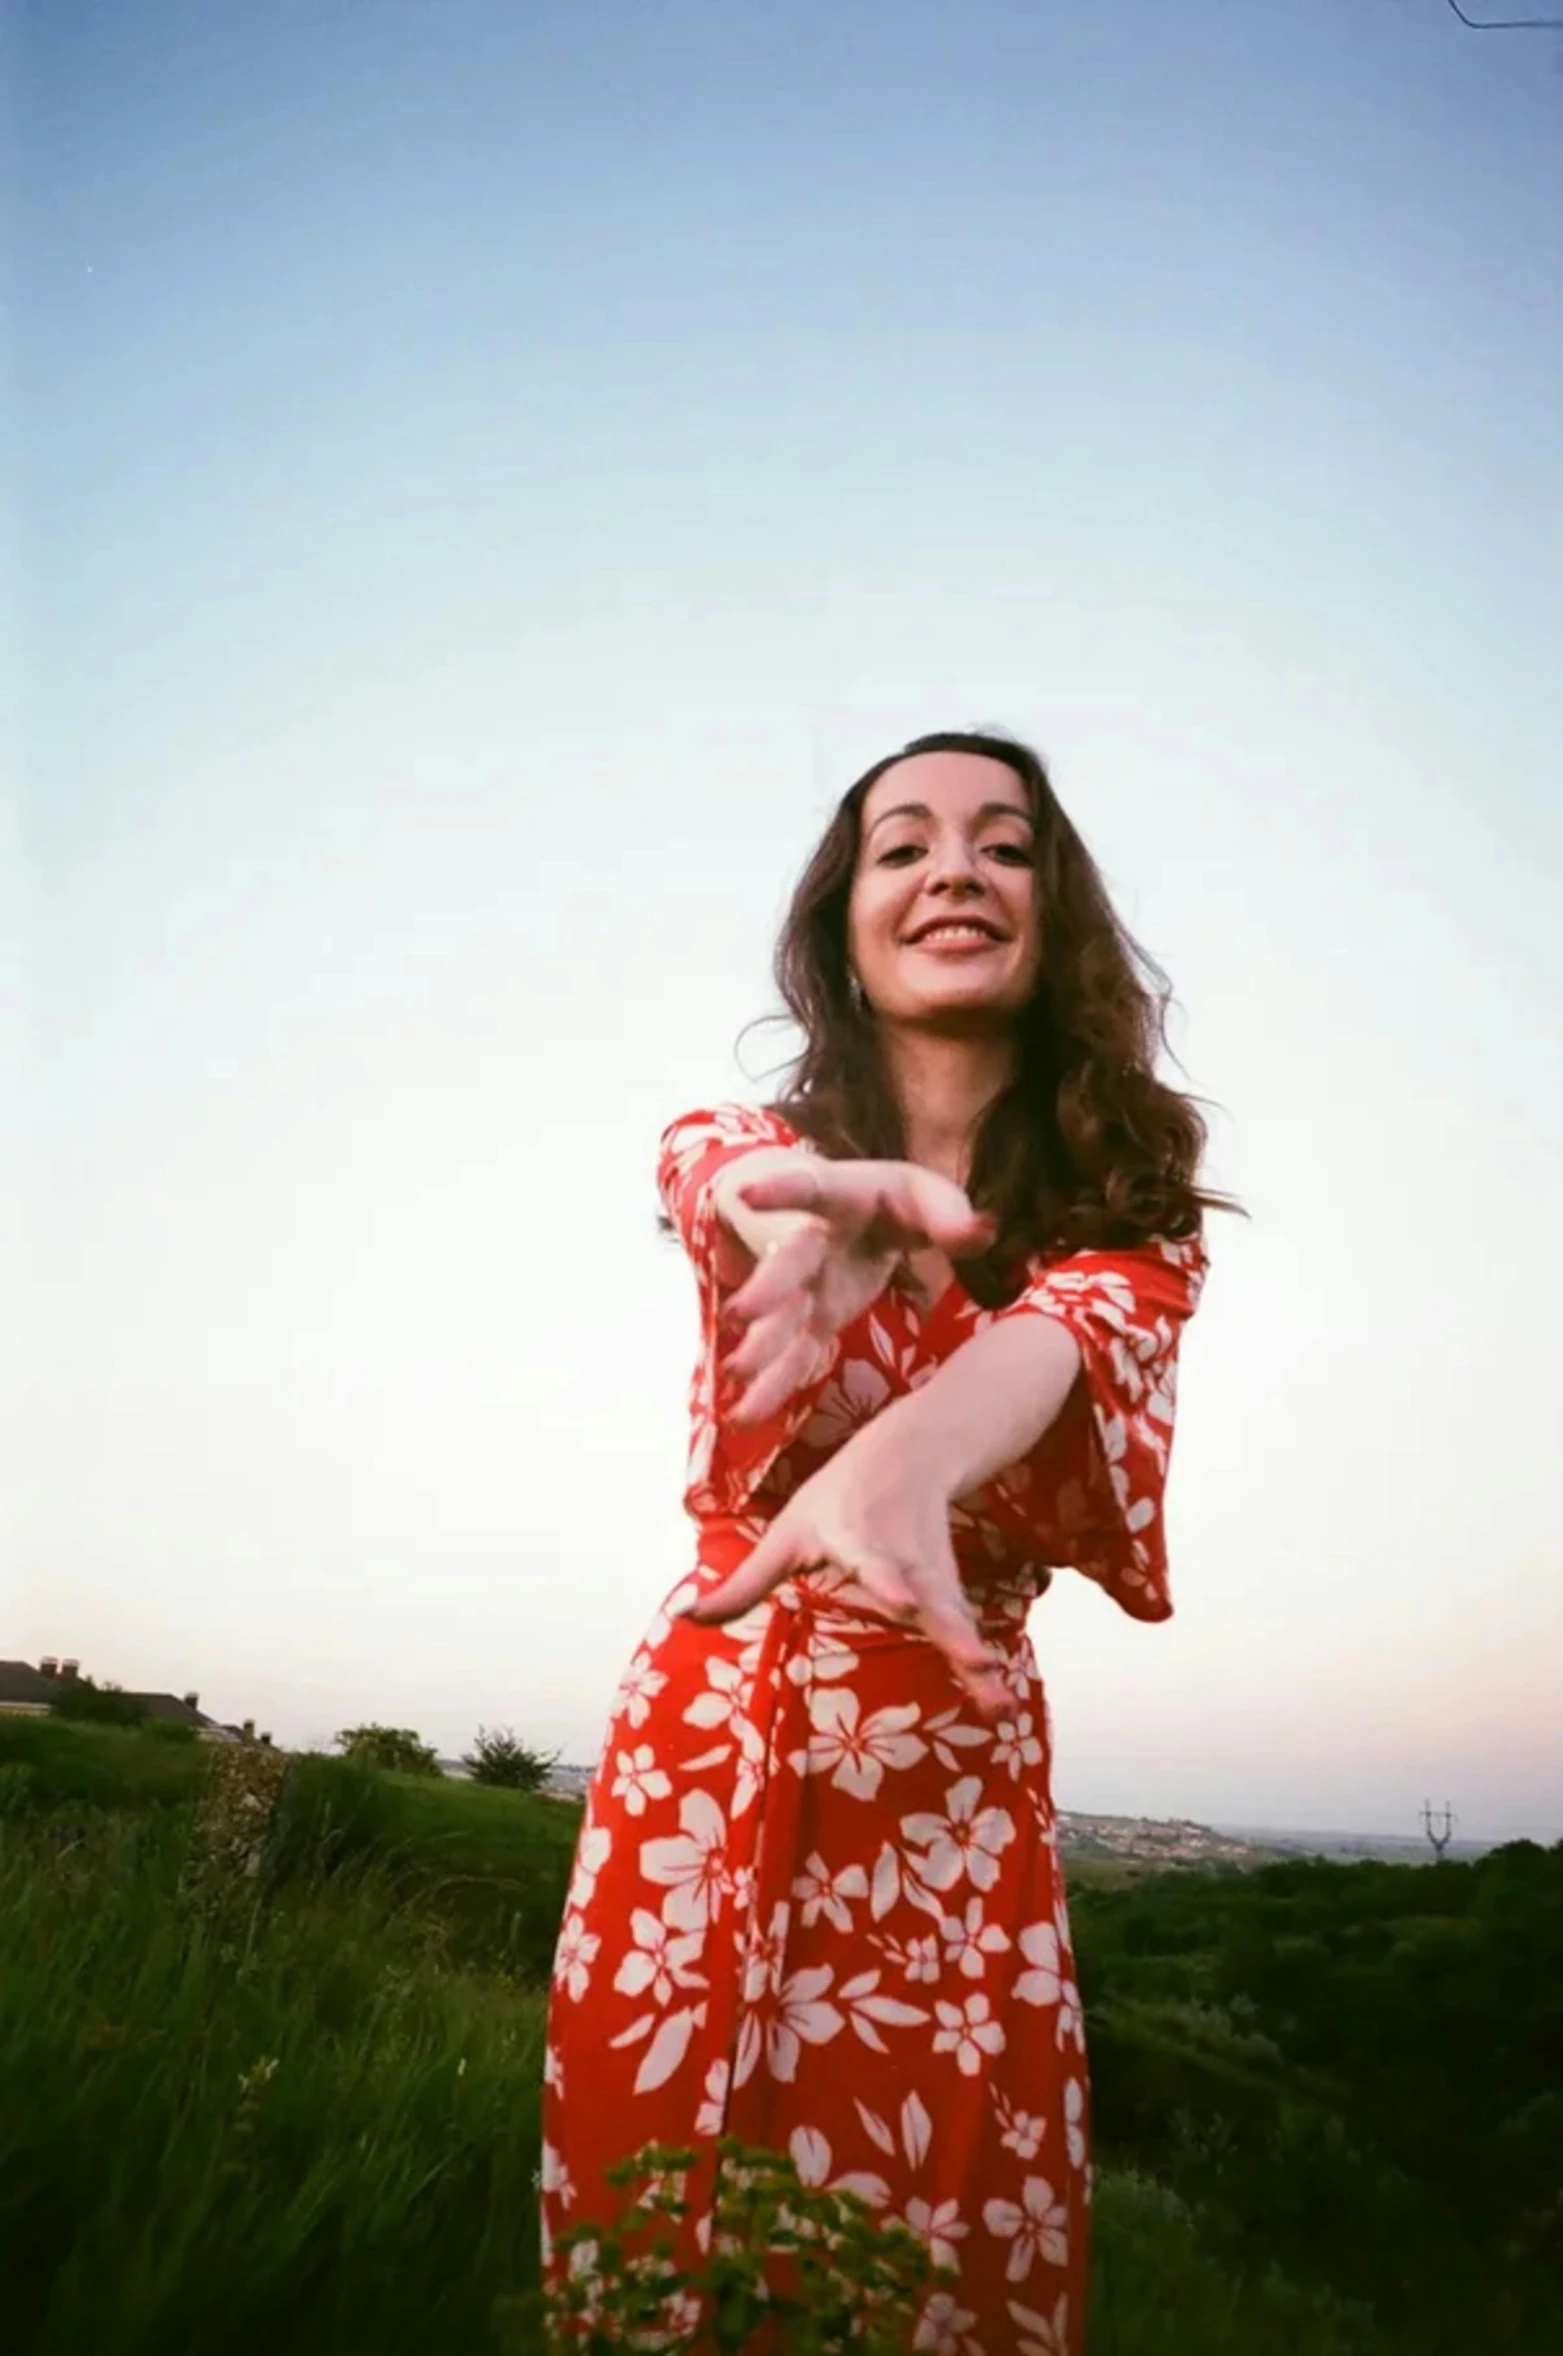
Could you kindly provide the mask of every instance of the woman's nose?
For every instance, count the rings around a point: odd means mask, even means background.
[[[931,889],[960,892],[968,890],[980,892],[983,887],[981,874],[970,849],[962,840],[940,842],[934,849],[932,861]]]

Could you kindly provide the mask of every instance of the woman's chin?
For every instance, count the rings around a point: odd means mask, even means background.
[[[952,989],[922,995],[892,1013],[890,1019],[904,1029],[942,1035],[960,1034],[987,1035],[1012,1028],[1016,1020],[1016,1011],[1001,994],[990,988]]]

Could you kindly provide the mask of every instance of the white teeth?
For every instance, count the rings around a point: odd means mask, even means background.
[[[948,924],[930,928],[918,936],[919,942],[938,938],[983,941],[990,941],[995,937],[983,928],[967,924]]]

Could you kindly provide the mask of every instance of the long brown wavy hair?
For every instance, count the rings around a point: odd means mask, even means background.
[[[1013,1295],[1031,1257],[1196,1236],[1207,1209],[1238,1207],[1198,1183],[1207,1127],[1194,1101],[1158,1076],[1171,986],[1117,917],[1095,862],[1057,799],[1041,758],[1022,742],[986,732],[944,732],[922,736],[869,768],[847,791],[797,886],[778,941],[774,969],[779,994],[805,1042],[772,1109],[831,1158],[903,1159],[903,1123],[871,1010],[854,1003],[848,964],[848,907],[860,844],[862,803],[873,784],[900,761],[932,751],[974,754],[1003,762],[1023,783],[1035,827],[1035,886],[1042,923],[1042,966],[1035,994],[1017,1018],[1014,1077],[985,1113],[974,1140],[967,1192],[998,1224],[997,1240],[981,1260],[963,1263],[961,1278],[975,1297],[991,1306]]]

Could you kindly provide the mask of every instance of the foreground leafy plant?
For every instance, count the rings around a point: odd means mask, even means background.
[[[760,2332],[779,2356],[900,2356],[928,2292],[952,2279],[934,2267],[925,2245],[901,2222],[882,2223],[855,2194],[805,2186],[792,2159],[726,2139],[713,2152],[649,2145],[609,2176],[616,2190],[642,2189],[611,2228],[585,2224],[560,2236],[558,2247],[569,2273],[552,2295],[515,2312],[514,2321],[533,2331],[541,2320],[545,2356],[610,2356],[626,2347],[673,2356],[696,2350],[719,2356],[749,2349]],[[675,2235],[691,2175],[716,2166],[716,2188],[709,2248],[696,2270],[679,2260]]]

